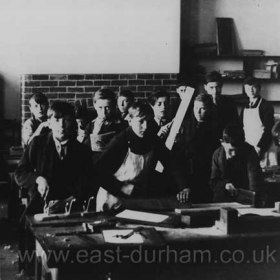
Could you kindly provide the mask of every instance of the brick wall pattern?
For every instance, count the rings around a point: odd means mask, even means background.
[[[103,87],[110,88],[116,93],[123,88],[128,88],[133,92],[136,99],[145,99],[152,92],[156,90],[164,90],[170,93],[172,98],[175,96],[175,92],[177,80],[177,74],[173,73],[167,74],[163,74],[149,73],[145,74],[141,73],[142,74],[26,74],[21,76],[21,121],[23,122],[30,117],[29,103],[29,98],[33,93],[40,92],[45,93],[50,102],[57,100],[62,100],[83,105],[90,109],[93,109],[93,96],[94,92]]]

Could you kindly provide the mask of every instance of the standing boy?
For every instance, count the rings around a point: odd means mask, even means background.
[[[220,135],[222,135],[222,132],[226,125],[232,123],[238,124],[239,120],[236,105],[229,98],[224,95],[222,95],[222,90],[223,84],[222,77],[220,73],[216,71],[213,71],[206,76],[204,84],[204,88],[207,94],[211,95],[212,97],[217,116],[218,123],[220,132]]]
[[[209,185],[209,181],[211,172],[211,161],[213,153],[219,146],[219,137],[217,125],[217,121],[213,115],[213,100],[208,94],[202,93],[195,97],[193,109],[190,115],[184,121],[182,125],[180,134],[177,137],[177,142],[175,143],[173,152],[177,158],[181,160],[181,164],[184,168],[186,177],[191,186],[191,201],[195,203],[208,203],[212,201],[212,192]]]
[[[170,98],[167,92],[161,91],[156,91],[150,95],[148,100],[153,110],[154,114],[154,118],[156,126],[157,134],[160,138],[165,139],[166,139],[169,133],[172,123],[172,121],[170,115]]]
[[[260,96],[261,87],[257,80],[253,78],[249,77],[244,82],[244,86],[245,92],[249,99],[249,101],[245,108],[242,109],[241,114],[241,119],[244,129],[246,142],[253,146],[258,154],[260,159],[263,159],[265,153],[269,148],[272,142],[272,128],[274,124],[274,111],[273,106]]]

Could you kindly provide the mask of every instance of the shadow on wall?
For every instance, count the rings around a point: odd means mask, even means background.
[[[15,119],[8,119],[4,116],[6,116],[7,108],[5,108],[5,100],[7,97],[5,96],[7,92],[7,86],[9,86],[6,79],[4,79],[4,76],[0,74],[0,139],[0,150],[4,151],[8,150],[11,146],[16,146],[20,145],[20,132],[21,128],[19,120]],[[15,106],[12,108],[14,109],[17,107]]]

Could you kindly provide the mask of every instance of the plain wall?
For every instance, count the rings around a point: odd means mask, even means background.
[[[47,0],[8,0],[10,1],[0,1],[0,74],[3,81],[0,103],[3,103],[0,108],[6,118],[20,118],[20,84],[19,75],[31,73],[37,74],[44,73],[48,74],[71,73],[178,73],[179,69],[180,12],[180,0],[174,0]]]

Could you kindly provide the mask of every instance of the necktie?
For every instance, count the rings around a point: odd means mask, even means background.
[[[67,146],[65,145],[61,145],[60,152],[60,159],[63,160],[65,159],[67,151],[65,150],[67,150]]]

